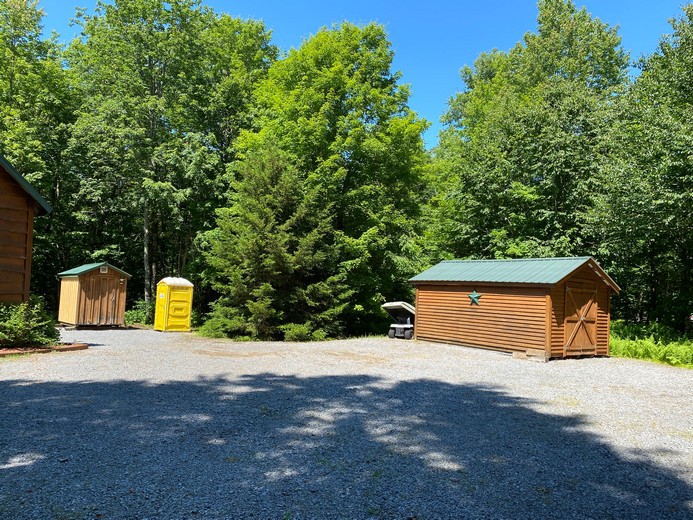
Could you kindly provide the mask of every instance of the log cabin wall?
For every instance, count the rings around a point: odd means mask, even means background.
[[[547,342],[547,287],[511,286],[498,286],[474,284],[420,285],[416,291],[416,321],[415,334],[417,339],[447,342],[470,346],[510,351],[526,352],[528,350],[545,351]],[[468,295],[474,291],[481,294],[478,305],[472,303]]]
[[[36,203],[14,180],[0,165],[0,302],[18,303],[29,299],[33,235],[33,225],[36,208]]]

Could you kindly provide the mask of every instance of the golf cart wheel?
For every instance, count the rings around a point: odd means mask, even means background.
[[[394,328],[390,328],[388,332],[388,337],[392,339],[394,339],[396,333]]]
[[[404,333],[404,337],[406,340],[410,340],[413,339],[414,333],[414,331],[412,330],[406,330]]]

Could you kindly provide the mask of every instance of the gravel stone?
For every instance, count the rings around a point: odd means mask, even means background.
[[[0,359],[0,518],[25,519],[325,519],[531,519],[693,519],[693,371],[633,360],[599,358],[531,363],[501,353],[427,342],[369,338],[313,343],[234,342],[201,338],[191,334],[119,330],[62,330],[62,341],[89,342],[89,350]]]

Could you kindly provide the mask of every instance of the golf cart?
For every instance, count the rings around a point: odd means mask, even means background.
[[[391,325],[387,335],[391,338],[401,338],[409,340],[414,337],[415,308],[411,304],[404,302],[398,301],[396,302],[388,302],[382,305],[382,306],[392,317],[396,322]]]

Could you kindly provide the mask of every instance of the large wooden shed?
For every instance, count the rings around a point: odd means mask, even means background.
[[[35,216],[50,213],[52,208],[14,167],[0,154],[0,302],[17,303],[29,300],[34,220]]]
[[[501,350],[543,359],[590,355],[609,355],[610,297],[612,292],[618,293],[620,289],[591,256],[563,258],[503,260],[459,260],[443,261],[409,280],[416,288],[416,318],[415,335],[417,339],[454,343],[467,346]]]
[[[58,320],[63,323],[81,326],[124,326],[124,319],[127,282],[131,275],[105,262],[98,262],[83,265],[57,274],[61,281]]]

